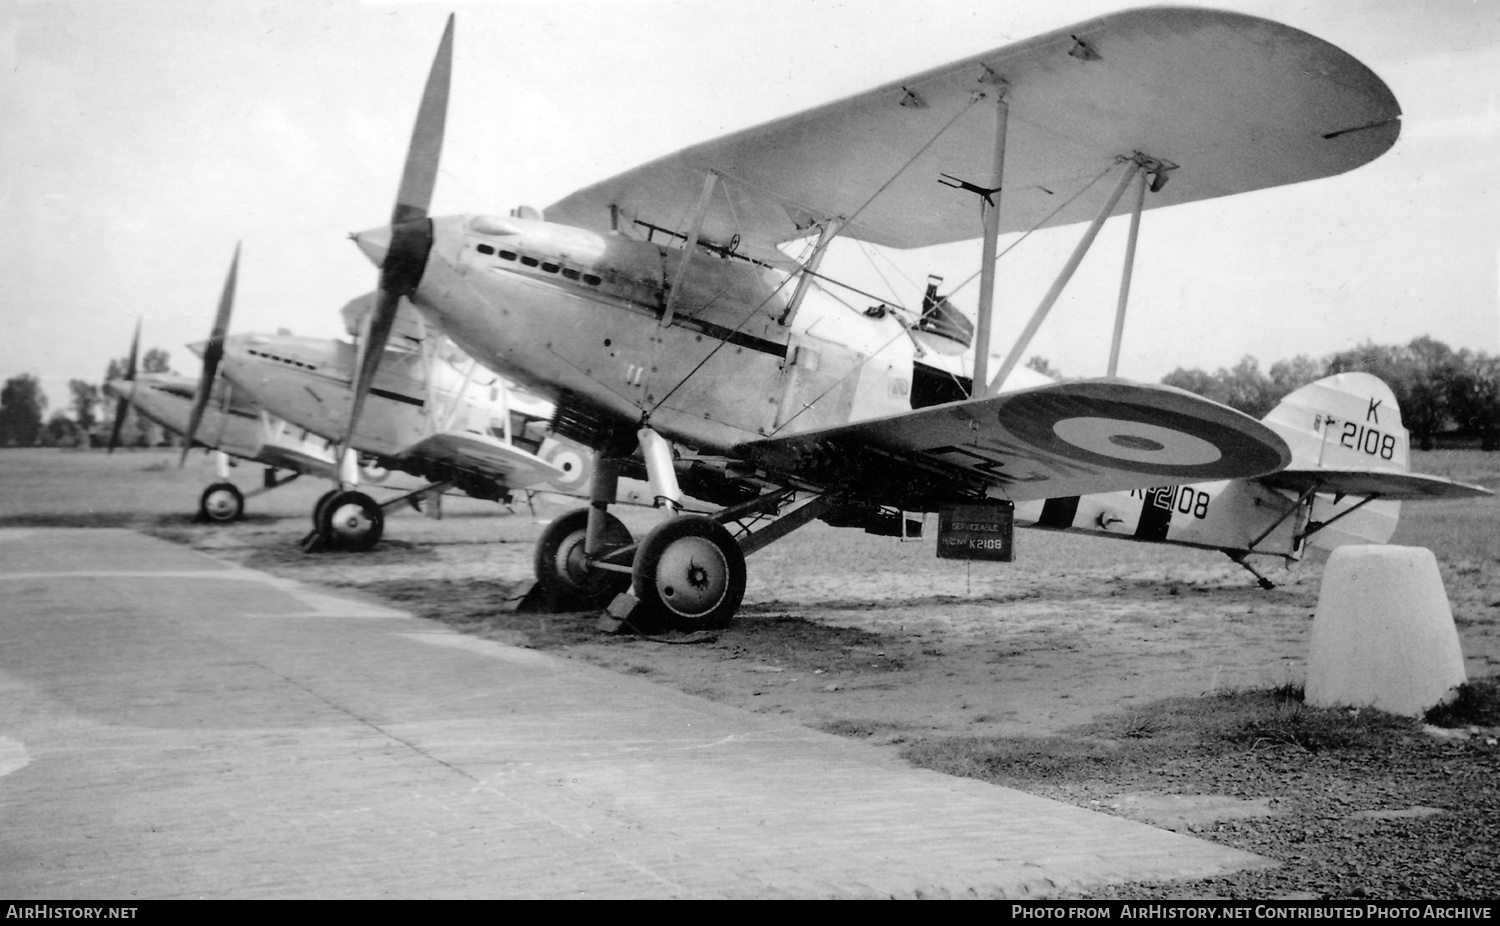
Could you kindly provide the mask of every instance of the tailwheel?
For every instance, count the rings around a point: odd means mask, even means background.
[[[223,482],[209,485],[200,496],[199,520],[217,523],[227,523],[242,518],[244,509],[244,497],[240,490],[230,482]]]
[[[589,509],[575,509],[553,520],[543,532],[536,547],[534,563],[537,580],[553,597],[558,607],[564,610],[589,610],[607,606],[614,597],[629,587],[631,577],[625,573],[589,567],[586,558],[585,547]],[[610,550],[628,545],[634,541],[627,527],[614,516],[605,513],[604,548]]]
[[[320,496],[316,502],[312,512],[312,522],[314,529],[318,529],[322,522],[322,517],[324,509],[328,501],[340,494],[340,489],[331,489]]]
[[[642,541],[634,559],[633,576],[634,593],[648,612],[680,629],[693,630],[720,628],[727,625],[741,603],[746,586],[746,569],[744,555],[739,545],[723,526],[706,517],[684,516],[671,519],[654,528]]]
[[[319,514],[318,533],[328,547],[359,552],[371,549],[379,540],[383,532],[383,511],[369,496],[357,491],[340,491],[321,504]]]

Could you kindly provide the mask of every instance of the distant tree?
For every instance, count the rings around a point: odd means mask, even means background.
[[[1500,358],[1464,350],[1455,355],[1455,373],[1449,381],[1448,401],[1452,416],[1461,431],[1478,436],[1482,450],[1500,450]]]
[[[1313,359],[1302,354],[1288,360],[1280,360],[1272,364],[1269,370],[1269,377],[1273,394],[1278,402],[1292,392],[1323,377],[1325,373],[1326,361]]]
[[[1163,377],[1163,383],[1215,401],[1222,401],[1225,393],[1220,384],[1211,375],[1200,369],[1188,369],[1180,367]]]
[[[37,377],[31,374],[21,374],[6,381],[0,393],[0,446],[35,446],[41,433],[43,418],[47,402]]]
[[[53,414],[44,427],[40,439],[40,443],[45,446],[74,446],[78,443],[79,433],[78,427],[74,421],[62,412],[58,411]]]
[[[141,361],[141,371],[145,373],[170,373],[169,352],[156,348],[152,348],[146,352]]]
[[[1063,375],[1061,371],[1053,367],[1047,359],[1035,354],[1025,364],[1026,367],[1056,380],[1062,379]]]
[[[96,385],[77,378],[69,382],[75,421],[84,432],[89,432],[97,422],[95,410],[100,401],[100,388]]]
[[[1163,378],[1162,383],[1183,389],[1236,409],[1257,418],[1262,417],[1274,407],[1279,398],[1274,394],[1271,381],[1259,368],[1258,360],[1246,354],[1233,368],[1221,368],[1211,375],[1197,369],[1190,370],[1179,368]]]
[[[1455,377],[1459,375],[1461,367],[1456,354],[1445,344],[1425,335],[1412,341],[1403,349],[1410,368],[1408,404],[1402,407],[1403,421],[1420,449],[1432,449],[1436,433],[1448,427],[1452,420],[1450,398]]]

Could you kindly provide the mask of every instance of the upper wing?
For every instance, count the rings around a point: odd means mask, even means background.
[[[563,470],[522,449],[495,438],[470,432],[444,432],[429,436],[402,451],[398,457],[424,456],[503,482],[511,488],[520,488],[558,479],[564,475]]]
[[[1275,488],[1286,489],[1300,493],[1312,489],[1322,493],[1364,497],[1373,496],[1393,500],[1465,499],[1488,496],[1494,493],[1481,487],[1457,482],[1435,475],[1390,471],[1316,469],[1312,470],[1286,470],[1263,477],[1259,481]]]
[[[936,406],[894,416],[747,443],[735,448],[735,453],[773,471],[826,487],[846,486],[878,498],[940,502],[983,493],[1016,501],[1257,476],[1273,472],[1291,462],[1287,444],[1269,428],[1232,409],[1168,386],[1135,384],[1116,379],[1052,384],[989,398]]]
[[[831,216],[846,219],[845,236],[904,249],[975,238],[983,233],[975,194],[939,184],[940,173],[985,187],[993,160],[995,76],[1008,83],[1009,123],[1000,218],[1002,232],[1085,221],[1099,206],[1082,201],[1046,217],[1118,159],[1141,153],[1179,165],[1164,188],[1146,200],[1154,208],[1334,175],[1368,162],[1387,150],[1398,137],[1400,108],[1386,85],[1363,64],[1333,45],[1281,24],[1226,11],[1156,8],[1114,14],[956,62],[849,98],[693,146],[576,192],[547,208],[548,220],[608,231],[613,205],[627,222],[636,219],[671,228],[685,222],[711,169],[722,179],[704,220],[703,237],[721,245],[737,235],[764,253],[773,244],[803,237],[811,225]],[[1125,196],[1116,212],[1132,207]]]

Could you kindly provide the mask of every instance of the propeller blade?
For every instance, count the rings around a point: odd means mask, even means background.
[[[133,403],[141,325],[140,319],[138,319],[128,357],[124,380],[130,383],[128,395],[118,396],[108,449],[108,453],[112,453],[117,448],[124,420],[129,407]]]
[[[241,245],[237,243],[212,330],[203,352],[203,369],[198,383],[182,455],[178,466],[183,466],[193,445],[197,430],[210,397],[222,354],[233,305]]]
[[[402,297],[412,295],[419,285],[432,242],[431,222],[427,218],[439,167],[451,78],[454,17],[450,14],[420,103],[391,220],[390,243],[380,266],[379,285],[372,308],[365,319],[356,352],[350,412],[341,447],[350,447],[362,409],[387,344]]]

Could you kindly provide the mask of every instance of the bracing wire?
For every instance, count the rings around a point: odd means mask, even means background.
[[[1041,228],[1062,210],[1084,194],[1113,170],[1116,164],[1111,164],[1093,178],[1090,182],[1059,205],[998,254],[994,257],[996,263],[1030,236]],[[962,290],[980,276],[982,268],[964,280],[947,295],[951,296]]]

